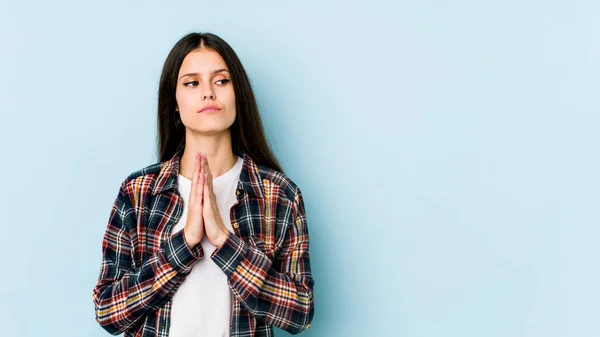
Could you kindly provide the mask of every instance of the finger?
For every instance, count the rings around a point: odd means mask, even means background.
[[[201,168],[200,173],[202,174],[204,173],[206,169],[205,167],[205,163],[204,158],[205,154],[201,153],[199,153],[199,159],[201,163]]]
[[[198,180],[198,188],[196,194],[200,199],[200,203],[202,203],[202,200],[204,192],[204,185],[206,181],[206,179],[202,179],[202,181]],[[202,160],[202,153],[198,153],[198,170],[197,175],[198,173],[198,178],[202,178],[204,170],[204,164]]]
[[[217,205],[216,200],[216,196],[213,189],[212,178],[209,179],[210,183],[205,184],[207,185],[207,191],[209,191],[204,193],[208,193],[209,198],[206,199],[210,199],[210,202],[211,206],[215,206]]]
[[[207,158],[205,157],[204,159],[205,171],[207,174],[207,181],[210,186],[211,190],[212,188],[212,178],[213,180],[212,174],[210,170],[210,169]]]
[[[207,197],[203,199],[203,212],[207,212],[211,210],[212,208],[213,200],[211,196],[212,195],[212,191],[209,182],[208,183],[209,178],[207,173],[204,173],[203,175],[205,183],[203,187],[203,195]],[[207,214],[204,215],[208,215],[208,212]]]
[[[196,206],[198,210],[198,218],[199,224],[203,229],[204,227],[204,222],[205,224],[204,217],[204,190],[205,180],[201,174],[199,174],[198,193],[198,198],[196,204]]]
[[[205,173],[206,173],[210,176],[208,177],[212,177],[210,169],[208,162],[208,160],[206,154],[203,158],[203,163],[205,167]]]
[[[197,186],[199,175],[197,169],[198,162],[197,153],[195,153],[194,158],[194,168],[192,178],[192,184],[190,194],[190,204],[194,204]]]
[[[198,192],[202,199],[201,203],[203,203],[204,189],[204,185],[206,184],[206,180],[204,174],[206,167],[204,163],[204,158],[205,154],[201,152],[199,153],[199,157],[198,159],[200,163],[200,170],[198,173],[200,178],[201,176],[202,178],[202,183],[200,186],[201,191]]]
[[[200,199],[200,203],[198,204],[202,205],[204,202],[204,188],[206,184],[205,174],[199,174],[200,179],[198,189],[199,192],[198,193]]]

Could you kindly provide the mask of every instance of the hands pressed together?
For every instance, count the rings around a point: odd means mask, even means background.
[[[227,238],[229,231],[224,224],[217,206],[216,197],[213,190],[212,180],[213,180],[205,153],[200,153],[196,152],[194,156],[194,169],[192,179],[187,218],[184,229],[184,235],[186,242],[190,248],[201,242],[205,234],[213,246],[220,248]]]

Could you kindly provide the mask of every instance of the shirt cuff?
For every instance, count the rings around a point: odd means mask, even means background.
[[[216,249],[211,255],[211,259],[224,271],[227,276],[230,276],[235,271],[237,267],[242,261],[248,250],[248,245],[241,239],[232,232],[229,232],[225,241],[221,247]]]
[[[166,258],[176,271],[180,271],[189,272],[196,261],[202,258],[204,254],[201,243],[191,248],[189,247],[185,241],[183,230],[181,230],[171,235],[170,238],[161,244],[161,249],[164,251]]]

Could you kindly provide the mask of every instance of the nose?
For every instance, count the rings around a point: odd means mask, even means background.
[[[213,89],[211,85],[206,85],[205,87],[204,85],[204,89],[202,92],[202,100],[206,100],[208,96],[211,100],[213,100],[217,97],[216,96]]]

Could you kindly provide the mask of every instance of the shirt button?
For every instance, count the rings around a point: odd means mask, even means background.
[[[305,329],[309,329],[310,328],[310,324],[307,324],[305,328]]]
[[[235,222],[234,224],[233,222],[233,227],[237,229],[238,227],[239,229],[239,226],[237,222]]]
[[[240,196],[239,195],[241,194],[240,190],[236,190],[236,195]]]

